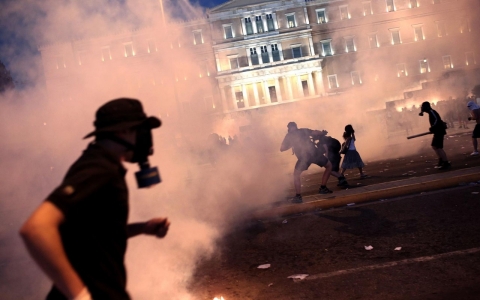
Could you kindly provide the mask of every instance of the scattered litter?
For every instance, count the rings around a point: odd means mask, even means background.
[[[361,185],[361,183],[357,183],[357,185]]]
[[[261,269],[267,269],[271,267],[271,264],[263,264],[261,265],[260,265],[256,268]]]
[[[384,171],[388,171],[388,169],[384,169]]]
[[[354,203],[351,203],[347,204],[347,206],[352,206],[356,204]]]
[[[454,138],[454,136],[449,136],[450,138]],[[457,141],[457,140],[456,139],[456,141]]]
[[[478,185],[478,183],[476,182],[470,182],[469,185],[475,186],[473,185]]]
[[[478,192],[472,192],[472,194],[476,194],[475,195],[480,193]]]
[[[368,250],[369,251],[373,249],[373,246],[369,245],[370,246],[364,246],[365,250]]]
[[[425,168],[425,170],[429,170],[431,168]]]
[[[306,179],[305,181],[310,181],[310,179]]]
[[[285,220],[282,221],[283,224],[286,224],[288,222],[286,218]]]
[[[413,163],[415,161],[411,160],[410,163]]]
[[[383,173],[383,171],[378,171],[381,173]]]
[[[290,278],[294,280],[295,281],[300,281],[304,279],[310,275],[308,274],[297,274],[289,276],[286,278]]]
[[[269,283],[268,286],[269,287],[273,286],[273,283]]]
[[[393,250],[398,251],[399,251],[403,248],[401,247],[397,247]]]
[[[408,173],[403,173],[402,176],[408,175]]]

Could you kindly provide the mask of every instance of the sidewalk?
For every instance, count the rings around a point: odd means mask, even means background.
[[[303,199],[304,203],[296,204],[291,204],[287,202],[283,205],[272,207],[254,212],[253,218],[260,219],[266,219],[320,210],[371,201],[402,196],[457,186],[463,184],[480,181],[480,167],[468,168],[419,177],[414,177],[402,180],[381,183],[364,186],[334,192],[333,194],[304,196]]]

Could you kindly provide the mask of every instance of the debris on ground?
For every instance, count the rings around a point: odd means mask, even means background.
[[[271,264],[263,264],[261,265],[260,265],[256,268],[261,269],[267,269],[271,267]]]
[[[393,249],[396,251],[399,251],[403,248],[401,247],[397,247]]]
[[[355,205],[355,203],[348,203],[347,206],[351,206]]]
[[[292,281],[298,282],[296,281],[300,281],[304,279],[310,275],[308,274],[297,274],[289,276],[286,278],[290,278],[294,280]]]
[[[373,246],[369,245],[370,246],[364,246],[365,250],[369,251],[373,249]]]
[[[478,192],[472,192],[472,194],[474,194],[475,195],[480,193]]]
[[[282,221],[283,224],[286,224],[288,222],[286,218],[285,220]]]

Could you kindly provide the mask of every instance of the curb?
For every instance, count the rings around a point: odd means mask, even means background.
[[[344,206],[351,203],[355,204],[383,199],[396,197],[446,188],[457,186],[462,183],[480,181],[480,173],[468,174],[442,179],[436,179],[424,182],[413,184],[399,186],[361,193],[341,196],[333,196],[331,197],[299,204],[293,204],[257,211],[253,213],[253,218],[258,219],[268,219],[309,212]]]

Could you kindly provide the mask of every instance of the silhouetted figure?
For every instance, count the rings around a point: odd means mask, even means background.
[[[470,117],[468,117],[468,120],[475,120],[476,124],[472,134],[472,142],[474,150],[470,155],[475,156],[479,154],[478,149],[478,145],[477,140],[480,136],[480,106],[478,105],[473,101],[469,101],[467,104],[467,107],[470,111]]]
[[[419,115],[422,116],[426,113],[428,114],[430,126],[429,131],[434,134],[431,145],[432,147],[438,157],[439,161],[437,167],[441,170],[450,169],[451,165],[447,158],[445,151],[443,150],[444,138],[446,134],[446,124],[442,120],[438,112],[432,109],[429,102],[423,102],[421,106],[421,111]]]
[[[356,149],[355,143],[356,139],[352,125],[345,125],[345,131],[343,135],[345,142],[345,146],[344,146],[347,150],[343,159],[342,166],[341,164],[342,170],[341,174],[343,175],[347,169],[351,169],[358,168],[360,173],[360,178],[366,178],[367,176],[363,171],[364,164],[359,154]]]

